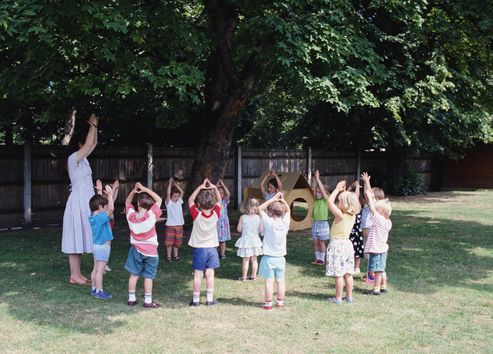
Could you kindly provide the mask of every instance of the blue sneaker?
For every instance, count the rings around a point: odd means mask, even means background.
[[[112,296],[103,290],[103,291],[98,292],[95,294],[95,298],[106,299],[112,298]]]
[[[96,294],[96,289],[92,289],[91,292],[91,296],[95,296]]]

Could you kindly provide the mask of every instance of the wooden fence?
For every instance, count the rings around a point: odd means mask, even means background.
[[[55,224],[61,224],[65,205],[69,192],[70,184],[68,176],[59,173],[65,157],[65,147],[57,146],[0,146],[0,230]],[[318,169],[323,183],[333,188],[339,180],[344,179],[351,182],[357,179],[361,171],[377,174],[385,170],[386,162],[386,154],[377,152],[341,153],[307,150],[243,150],[240,148],[231,150],[223,181],[230,190],[232,199],[231,208],[236,208],[242,197],[242,192],[245,187],[255,186],[262,172],[273,168],[280,172],[298,172],[304,174],[310,182],[312,172]],[[167,182],[170,177],[174,177],[182,188],[186,188],[193,161],[193,149],[186,149],[139,147],[130,148],[98,146],[89,158],[94,180],[100,179],[106,184],[118,179],[121,185],[116,203],[117,217],[122,215],[125,199],[137,180],[152,185],[152,189],[164,197],[166,193]],[[416,158],[411,161],[412,167],[424,176],[425,186],[428,190],[437,188],[437,168],[432,158]]]

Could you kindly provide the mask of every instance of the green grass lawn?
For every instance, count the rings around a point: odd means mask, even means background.
[[[367,287],[359,280],[355,280],[354,304],[332,305],[325,300],[335,293],[334,278],[324,277],[324,268],[308,264],[314,258],[312,242],[307,232],[292,232],[288,236],[285,309],[268,311],[258,308],[264,299],[263,279],[241,283],[236,280],[241,274],[241,258],[236,257],[235,238],[228,243],[227,258],[216,272],[215,295],[220,304],[209,308],[205,306],[205,280],[202,289],[202,306],[194,309],[187,306],[191,299],[193,272],[191,263],[192,249],[185,245],[179,251],[185,262],[165,263],[165,246],[160,246],[161,259],[154,285],[153,298],[164,306],[158,309],[146,309],[141,306],[131,307],[126,306],[128,273],[123,269],[129,247],[128,237],[120,234],[113,243],[109,265],[113,270],[104,277],[105,290],[114,296],[112,300],[95,299],[89,295],[90,287],[69,285],[68,257],[60,252],[61,228],[54,228],[0,233],[0,346],[2,353],[144,353],[210,353],[214,352],[249,353],[263,352],[280,353],[415,353],[492,353],[493,344],[493,191],[465,192],[432,193],[427,196],[393,198],[393,228],[389,239],[390,249],[387,267],[389,293],[379,297],[363,295]],[[83,274],[88,276],[92,268],[92,255],[84,255],[82,263]],[[138,299],[143,303],[143,283],[140,279],[137,290]],[[232,213],[232,220],[237,219],[237,213]]]

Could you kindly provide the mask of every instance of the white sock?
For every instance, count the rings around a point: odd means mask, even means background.
[[[96,292],[99,293],[103,291],[103,289],[96,289]]]
[[[129,290],[129,301],[136,301],[136,297],[135,295],[136,291],[134,290]]]
[[[198,302],[200,301],[200,292],[193,292],[193,302],[197,303]]]
[[[92,286],[92,290],[95,291],[96,290],[96,286]]]
[[[281,300],[277,299],[276,301],[276,305],[284,306],[283,305],[283,300]]]
[[[315,252],[315,256],[318,261],[319,259],[319,252]]]
[[[145,294],[145,303],[152,303],[152,293],[148,294]]]
[[[213,302],[213,295],[214,289],[208,289],[206,290],[207,296],[207,301],[211,302],[212,300]]]

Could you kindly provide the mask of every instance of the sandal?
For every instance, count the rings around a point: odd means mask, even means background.
[[[175,261],[179,261],[177,262],[183,261],[183,259],[179,257],[175,257],[174,260]]]
[[[252,280],[255,281],[256,279],[256,277],[249,277],[248,280]]]
[[[342,300],[336,300],[335,297],[333,297],[326,300],[334,304],[342,305]]]
[[[240,277],[239,276],[238,281],[245,282],[247,278]]]
[[[165,260],[169,263],[172,263],[173,261],[171,257],[167,257],[167,260]]]

